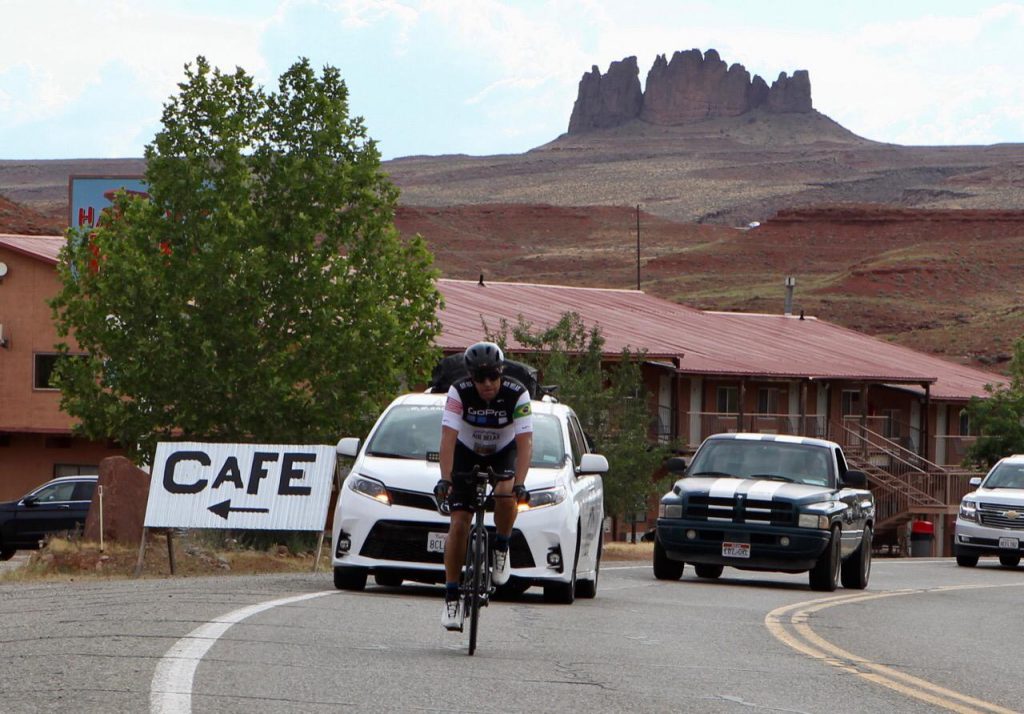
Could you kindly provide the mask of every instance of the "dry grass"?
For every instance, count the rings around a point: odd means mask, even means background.
[[[604,560],[651,561],[653,552],[653,542],[630,543],[622,542],[606,542],[603,547],[603,556]]]
[[[53,538],[41,549],[32,553],[25,565],[0,574],[0,582],[47,580],[73,580],[77,578],[132,578],[138,561],[138,547],[117,543],[107,543],[102,551],[97,543],[73,539]],[[267,551],[239,548],[215,549],[203,544],[201,540],[187,535],[173,537],[175,576],[240,575],[312,571],[316,552],[293,553],[283,545]],[[171,573],[166,535],[151,535],[147,543],[141,577],[168,577]],[[331,567],[329,549],[325,546],[320,557],[319,569],[326,572]]]

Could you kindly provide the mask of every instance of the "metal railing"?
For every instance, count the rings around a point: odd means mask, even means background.
[[[969,470],[947,468],[931,462],[878,433],[859,425],[854,429],[844,423],[834,423],[835,440],[848,446],[847,456],[854,464],[866,472],[873,485],[879,525],[904,520],[914,513],[950,513],[958,506],[963,496],[973,488],[969,485],[970,478],[981,475]]]
[[[804,415],[747,413],[742,416],[734,412],[691,412],[686,415],[687,423],[681,426],[681,433],[689,434],[689,424],[699,419],[701,439],[715,433],[744,432],[792,434],[825,438],[827,431],[827,419],[820,415]]]

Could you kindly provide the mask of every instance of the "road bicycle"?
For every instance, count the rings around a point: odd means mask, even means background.
[[[460,597],[462,601],[463,622],[469,618],[469,641],[468,654],[473,655],[476,649],[480,609],[486,607],[495,590],[492,581],[492,561],[488,544],[488,532],[483,520],[487,507],[496,498],[516,498],[512,495],[494,494],[496,483],[513,479],[514,473],[496,473],[491,466],[484,470],[476,465],[471,472],[453,473],[453,480],[474,483],[475,495],[470,505],[473,521],[467,540],[466,554],[460,584]],[[447,501],[439,505],[439,509],[443,514],[447,509]]]

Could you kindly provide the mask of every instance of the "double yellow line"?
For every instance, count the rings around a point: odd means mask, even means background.
[[[1016,711],[951,690],[850,653],[825,640],[812,630],[808,622],[811,615],[832,607],[892,597],[957,590],[996,587],[1021,587],[1016,584],[1002,585],[975,585],[951,586],[927,589],[911,589],[837,596],[798,603],[778,608],[768,613],[764,621],[770,633],[791,648],[808,656],[914,699],[961,714],[980,714],[985,713],[1012,714]]]

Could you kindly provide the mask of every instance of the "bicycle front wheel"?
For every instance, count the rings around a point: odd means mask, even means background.
[[[471,565],[470,575],[468,579],[467,606],[470,623],[469,638],[469,655],[473,655],[476,649],[480,612],[483,602],[483,596],[486,591],[487,563],[487,533],[483,527],[474,526],[470,536],[469,557]]]

